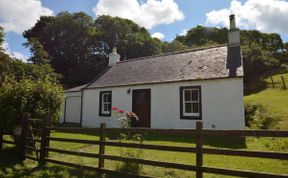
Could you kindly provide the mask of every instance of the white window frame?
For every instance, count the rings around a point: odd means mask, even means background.
[[[200,117],[200,93],[198,88],[186,88],[188,89],[183,89],[182,92],[182,96],[183,116],[189,116]],[[193,107],[191,108],[192,113],[188,113],[184,112],[186,111],[186,105],[184,104],[189,103],[193,105],[195,103],[199,104],[198,105],[198,113],[193,113]],[[191,93],[191,100],[189,101],[185,101],[185,91],[190,91]],[[192,91],[197,91],[198,99],[197,101],[193,101],[192,98]]]
[[[99,115],[102,116],[109,116],[111,115],[112,99],[112,91],[101,91],[100,94],[100,103],[99,103],[101,110],[100,108],[100,112]],[[109,108],[111,109],[105,110],[105,105],[108,105],[109,107],[109,103],[111,107]],[[108,99],[109,97],[111,98],[110,101],[105,101],[104,99],[107,95]]]

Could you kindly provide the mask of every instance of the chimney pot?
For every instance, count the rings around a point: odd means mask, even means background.
[[[240,46],[240,32],[236,27],[235,15],[233,14],[229,16],[230,18],[230,30],[228,32],[228,43],[230,47],[235,46]]]
[[[116,64],[116,63],[120,61],[120,56],[117,52],[117,48],[118,47],[114,46],[111,53],[109,55],[109,64],[107,65],[112,66]]]
[[[235,15],[233,14],[229,16],[230,18],[230,30],[235,30],[236,28],[236,26]]]

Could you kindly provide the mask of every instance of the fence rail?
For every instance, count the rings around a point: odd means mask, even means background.
[[[167,168],[171,168],[192,171],[196,171],[196,178],[202,178],[204,173],[209,173],[245,177],[281,178],[288,177],[288,175],[279,175],[275,174],[258,172],[210,167],[203,166],[203,155],[209,154],[220,155],[243,156],[248,157],[267,158],[271,159],[288,160],[288,153],[260,151],[210,148],[203,147],[204,136],[230,136],[245,137],[249,136],[258,137],[288,137],[288,131],[247,130],[208,130],[202,128],[202,122],[197,122],[196,129],[158,129],[136,128],[123,129],[121,128],[106,128],[104,123],[99,129],[81,128],[67,128],[49,127],[50,124],[47,118],[43,120],[37,119],[31,119],[28,117],[24,117],[22,134],[23,134],[21,143],[24,143],[21,147],[24,158],[42,162],[47,162],[75,167],[80,167],[83,169],[94,170],[102,173],[117,174],[124,174],[127,176],[148,177],[150,176],[138,175],[134,175],[129,173],[125,173],[114,170],[105,169],[105,160],[119,161]],[[147,133],[183,135],[190,135],[195,137],[195,147],[181,146],[172,146],[148,144],[128,143],[111,141],[105,140],[105,135],[112,132]],[[195,165],[191,165],[167,162],[152,160],[125,157],[105,154],[105,150],[107,146],[116,147],[135,148],[155,150],[191,153],[196,154],[196,160]],[[94,130],[98,131],[100,136],[99,140],[91,140],[51,137],[50,134],[50,130],[79,131],[89,131]],[[98,167],[85,166],[74,163],[60,161],[49,158],[49,152],[54,152],[64,154],[98,159]],[[50,141],[98,145],[99,149],[98,153],[92,153],[52,148],[49,145]],[[36,139],[33,135],[29,137],[27,130],[30,122],[37,122],[42,124],[42,128],[37,130],[41,132],[41,139]],[[26,154],[25,150],[31,150],[36,152],[40,152],[40,157],[35,158]],[[40,149],[26,144],[27,140],[34,140],[34,143],[39,141],[41,145]],[[1,131],[0,143],[2,148],[3,143],[8,144],[15,144],[11,141],[3,140],[3,131]],[[37,129],[30,129],[35,131]]]

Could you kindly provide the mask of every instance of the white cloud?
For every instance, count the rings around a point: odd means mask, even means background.
[[[182,36],[187,34],[188,30],[189,29],[184,29],[180,32],[179,36],[180,34]]]
[[[4,48],[4,52],[10,56],[10,57],[22,60],[22,61],[27,62],[27,58],[29,57],[24,56],[21,52],[15,51],[11,51],[11,50],[8,43],[5,41],[4,41],[1,47],[2,47],[3,50]]]
[[[174,0],[147,0],[146,2],[142,1],[140,2],[136,0],[100,0],[97,4],[93,9],[94,13],[98,16],[99,15],[107,15],[116,16],[129,19],[135,22],[140,25],[150,29],[155,26],[163,24],[170,24],[176,21],[184,19],[184,14],[179,8],[177,4]]]
[[[230,5],[229,9],[225,9],[215,10],[211,11],[206,14],[207,17],[206,22],[207,25],[219,25],[229,27],[229,15],[232,13],[236,15],[236,22],[238,27],[246,29],[255,29],[260,30],[266,32],[270,32],[287,33],[288,29],[288,2],[281,0],[248,0],[243,4],[237,0],[233,0]]]
[[[12,54],[14,57],[23,61],[27,61],[27,57],[23,56],[25,55],[20,52],[14,51],[16,52],[12,52]]]
[[[48,8],[42,6],[41,1],[37,0],[1,0],[0,7],[0,25],[3,26],[6,32],[14,32],[19,34],[28,29],[32,27],[42,15],[52,15],[53,11]]]
[[[162,40],[166,37],[165,36],[163,33],[159,32],[156,32],[151,35],[153,38],[157,38],[161,40]]]

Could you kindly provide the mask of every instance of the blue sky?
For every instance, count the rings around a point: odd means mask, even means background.
[[[280,0],[223,0],[150,0],[97,0],[44,0],[40,1],[30,0],[1,0],[0,5],[0,25],[4,27],[6,33],[5,38],[6,42],[4,46],[8,53],[20,58],[26,58],[30,56],[29,50],[21,45],[26,41],[22,36],[23,31],[32,27],[41,15],[55,15],[61,11],[76,12],[82,11],[90,15],[95,19],[97,15],[106,14],[129,18],[142,26],[146,27],[150,32],[154,36],[166,41],[171,41],[178,34],[182,34],[187,30],[197,25],[216,26],[222,27],[228,25],[228,17],[230,13],[235,13],[240,28],[247,29],[257,29],[266,32],[275,32],[280,33],[284,41],[288,41],[288,25],[284,25],[288,22],[287,13],[288,15],[288,1]],[[269,12],[265,8],[269,7]]]

